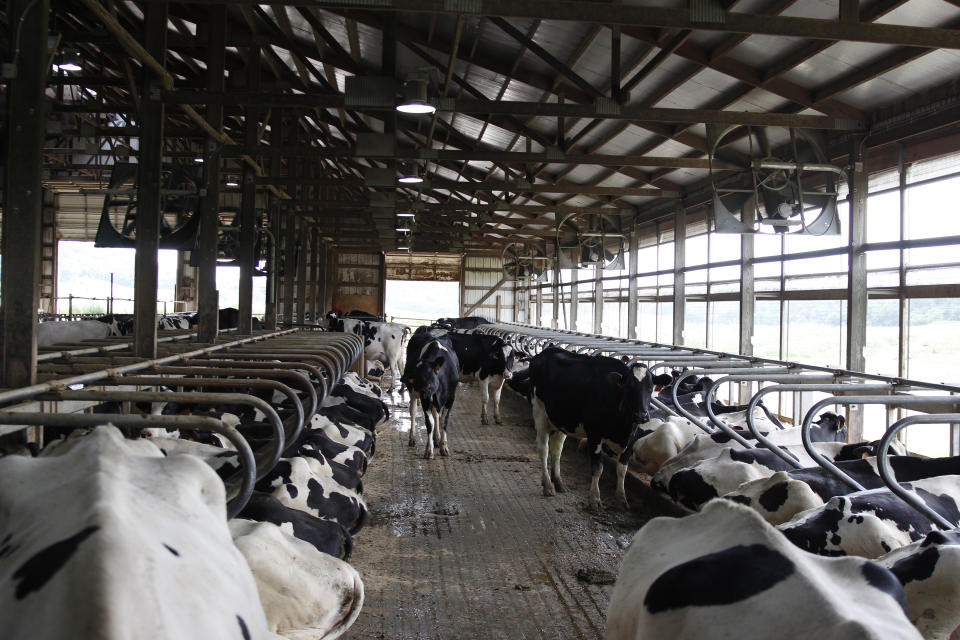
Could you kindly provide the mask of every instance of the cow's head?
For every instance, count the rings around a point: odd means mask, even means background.
[[[430,404],[439,404],[436,398],[440,388],[440,382],[439,373],[446,362],[446,357],[442,355],[432,355],[425,358],[418,363],[412,374],[405,379],[410,389],[415,391],[420,395],[421,401]]]
[[[616,385],[620,392],[620,401],[618,409],[619,416],[624,420],[630,422],[633,427],[645,423],[649,420],[649,412],[654,386],[653,377],[647,368],[636,363],[630,369],[629,375],[615,371],[608,374],[608,383]]]
[[[515,357],[514,350],[508,345],[501,341],[496,341],[491,347],[487,356],[493,363],[492,370],[497,371],[502,364],[503,370],[503,379],[511,379],[515,361]]]

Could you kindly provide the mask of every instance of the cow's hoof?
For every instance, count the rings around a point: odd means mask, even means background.
[[[489,424],[489,420],[484,416],[482,416],[481,419],[481,424],[483,425],[487,425]]]
[[[439,452],[441,456],[449,456],[450,454],[447,445],[441,445],[439,449]]]
[[[556,495],[556,492],[553,486],[546,486],[546,484],[543,488],[543,495],[547,497],[551,497]]]
[[[410,439],[408,442],[408,446],[413,447],[416,445],[416,440],[414,439]]]
[[[556,479],[554,481],[554,485],[556,488],[556,492],[563,493],[567,491],[565,484],[562,480]]]
[[[496,417],[495,419],[495,423],[498,425],[502,425],[503,423],[501,418],[500,417]]]
[[[423,458],[426,460],[431,460],[435,457],[432,451],[427,451],[429,452],[425,452]]]
[[[592,498],[588,502],[588,509],[593,512],[599,513],[603,511],[602,501]]]

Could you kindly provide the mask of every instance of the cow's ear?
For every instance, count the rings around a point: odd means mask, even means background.
[[[610,372],[607,376],[608,381],[613,384],[621,388],[623,387],[623,376],[616,372]]]
[[[443,365],[445,361],[444,356],[439,356],[441,357],[436,358],[433,363],[433,367],[435,371],[439,372]]]
[[[836,430],[840,430],[844,428],[845,424],[845,419],[842,415],[837,415],[836,418]]]

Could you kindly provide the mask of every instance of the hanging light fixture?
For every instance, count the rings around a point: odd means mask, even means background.
[[[397,181],[404,184],[418,184],[423,182],[423,178],[421,172],[419,164],[415,162],[405,162],[398,165],[400,176]]]
[[[411,228],[403,226],[397,226],[395,230],[398,232],[403,233],[407,233],[411,232]]]
[[[410,211],[401,211],[396,213],[397,218],[398,217],[406,217],[411,218],[415,217],[415,213],[414,213]]]
[[[231,177],[231,178],[226,179],[225,186],[230,187],[236,187],[240,186],[236,179]]]
[[[410,77],[404,81],[401,92],[401,97],[396,106],[396,110],[403,113],[412,114],[434,114],[437,108],[429,102],[428,95],[428,79],[425,77]]]
[[[75,72],[83,70],[80,64],[80,57],[79,53],[76,49],[64,48],[61,54],[61,59],[58,65],[58,69],[70,72]]]

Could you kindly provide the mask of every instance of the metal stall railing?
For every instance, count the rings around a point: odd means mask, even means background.
[[[755,423],[754,412],[767,394],[820,392],[832,395],[813,404],[804,414],[800,429],[802,445],[811,458],[830,473],[856,490],[864,489],[812,446],[811,431],[813,420],[822,410],[831,405],[860,406],[871,404],[924,411],[939,409],[960,412],[960,396],[914,395],[935,392],[960,393],[960,388],[949,385],[755,357],[578,333],[510,323],[498,323],[479,327],[478,331],[499,336],[520,352],[530,355],[539,353],[548,346],[555,346],[577,352],[618,357],[629,364],[646,363],[651,372],[663,368],[691,368],[681,372],[674,381],[671,407],[654,398],[653,404],[667,413],[685,418],[709,434],[719,429],[745,447],[756,446],[723,422],[713,409],[712,402],[723,383],[750,384],[750,398],[746,407],[746,425],[759,446],[768,448],[794,468],[801,468],[800,461],[786,449],[776,445],[760,432]],[[940,527],[955,528],[958,523],[951,523],[897,483],[891,472],[887,458],[889,445],[899,432],[913,424],[960,424],[960,413],[932,413],[903,418],[887,429],[878,450],[880,475],[889,489]],[[702,400],[710,425],[699,419],[681,405],[676,391],[682,381],[694,376],[707,376],[724,374],[702,391]]]
[[[41,354],[37,375],[44,380],[28,387],[0,391],[0,435],[10,434],[32,426],[89,427],[110,422],[121,428],[138,430],[150,427],[173,428],[195,428],[219,433],[236,446],[242,469],[227,481],[230,517],[241,511],[251,493],[253,484],[275,466],[287,444],[296,439],[334,386],[359,357],[364,346],[361,338],[352,334],[302,332],[287,329],[205,346],[189,340],[196,335],[177,336],[159,340],[165,355],[148,361],[130,355],[130,344],[117,342]],[[107,401],[123,402],[128,408],[138,402],[157,403],[173,402],[198,406],[213,405],[246,406],[262,413],[272,430],[273,437],[259,451],[253,451],[240,432],[216,418],[201,416],[168,416],[58,412],[65,405],[83,409]],[[269,403],[247,391],[283,395],[293,411],[284,421]],[[194,391],[155,391],[159,389],[198,389]],[[216,392],[242,389],[244,393]]]

